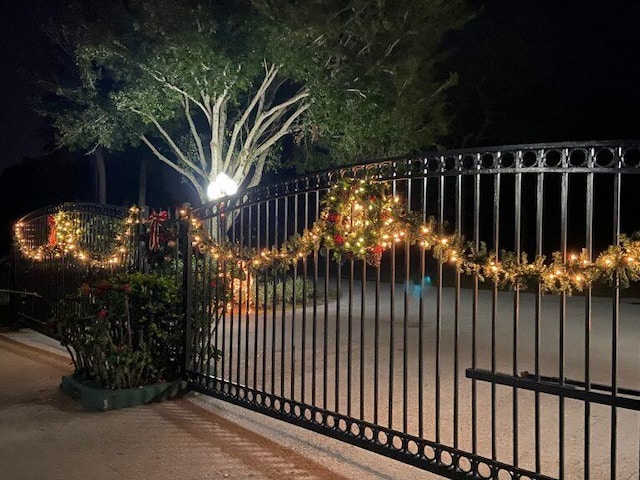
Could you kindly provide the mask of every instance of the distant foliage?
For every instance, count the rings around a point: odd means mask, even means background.
[[[310,304],[314,301],[320,301],[324,296],[324,287],[317,284],[314,290],[313,280],[307,278],[306,280],[302,277],[289,277],[283,282],[282,280],[274,281],[273,279],[266,281],[258,281],[257,294],[254,288],[250,293],[252,302],[260,308],[268,308],[275,304],[280,306],[283,302],[288,305],[301,305],[304,303]]]

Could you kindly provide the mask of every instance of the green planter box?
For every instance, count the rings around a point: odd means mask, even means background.
[[[176,397],[187,392],[187,383],[181,379],[171,382],[155,384],[129,389],[113,390],[101,388],[92,383],[74,375],[62,377],[60,388],[64,393],[81,402],[91,408],[103,411],[126,408]]]

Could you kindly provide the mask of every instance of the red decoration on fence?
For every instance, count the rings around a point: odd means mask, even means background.
[[[160,225],[168,219],[168,213],[165,209],[156,214],[155,210],[149,217],[149,228],[150,232],[149,237],[149,247],[150,251],[154,252],[159,250],[160,246]]]
[[[57,232],[56,219],[54,215],[49,215],[47,218],[47,222],[49,231],[48,236],[48,245],[54,247],[57,243]]]

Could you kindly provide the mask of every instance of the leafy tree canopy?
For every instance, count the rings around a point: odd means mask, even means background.
[[[56,82],[56,100],[48,108],[61,145],[88,150],[99,147],[115,150],[142,143],[158,158],[182,174],[206,202],[206,187],[222,172],[248,187],[258,183],[265,169],[277,162],[281,141],[291,133],[297,161],[301,167],[315,168],[398,154],[434,145],[450,124],[443,92],[455,82],[455,76],[442,69],[441,39],[449,30],[461,27],[469,15],[463,0],[419,2],[408,0],[310,0],[257,0],[253,2],[178,0],[112,0],[99,2],[75,1],[51,29],[52,35],[73,61],[74,82]]]
[[[255,0],[254,5],[280,29],[280,41],[271,41],[272,55],[284,64],[296,66],[291,73],[300,75],[309,86],[311,107],[305,118],[306,135],[302,144],[306,158],[323,159],[326,166],[398,155],[435,146],[440,138],[447,133],[451,119],[445,96],[446,90],[457,83],[457,75],[446,70],[447,52],[441,49],[442,40],[448,32],[461,28],[473,15],[466,1],[352,0]],[[303,54],[313,62],[313,68],[292,58],[292,50],[287,44],[301,45]],[[314,67],[322,73],[318,76]]]

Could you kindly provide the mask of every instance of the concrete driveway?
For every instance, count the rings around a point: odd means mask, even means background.
[[[102,480],[129,479],[170,480],[237,479],[337,480],[354,479],[385,480],[432,479],[436,477],[413,468],[322,436],[204,396],[192,394],[182,399],[109,412],[89,411],[57,389],[62,376],[72,372],[72,367],[61,346],[54,341],[28,330],[0,334],[0,477],[9,480]]]

